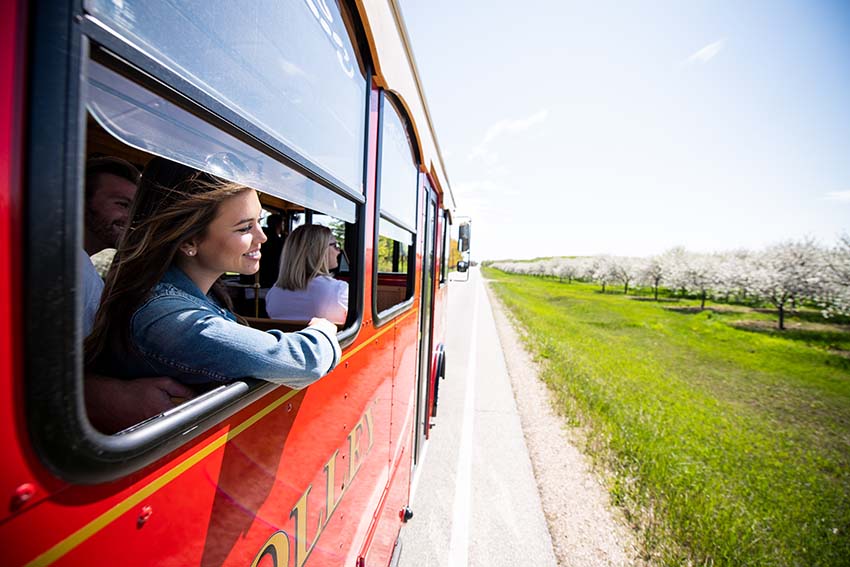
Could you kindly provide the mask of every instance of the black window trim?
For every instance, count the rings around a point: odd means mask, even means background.
[[[413,307],[416,298],[415,287],[417,268],[416,256],[419,250],[419,236],[417,230],[410,230],[408,223],[400,222],[393,214],[381,211],[381,180],[382,161],[384,105],[388,99],[404,122],[408,130],[408,136],[412,146],[413,156],[417,171],[415,197],[416,201],[414,218],[418,226],[420,196],[422,192],[422,183],[423,175],[420,170],[421,156],[417,140],[412,129],[412,124],[403,106],[395,101],[395,96],[387,90],[380,89],[379,113],[377,129],[377,157],[374,208],[375,220],[373,236],[372,297],[372,310],[374,327],[378,328],[388,323]],[[407,286],[412,290],[411,297],[383,311],[378,312],[378,249],[380,222],[383,217],[402,228],[410,231],[413,237],[413,242],[410,247],[412,253],[408,260]]]
[[[92,428],[84,410],[82,359],[82,302],[79,291],[82,281],[80,266],[83,166],[85,150],[86,109],[82,101],[84,82],[81,72],[93,43],[104,41],[83,16],[82,0],[70,2],[37,2],[30,8],[27,99],[39,101],[27,108],[25,130],[27,134],[23,167],[25,183],[23,257],[24,347],[23,410],[35,455],[52,474],[66,481],[82,484],[97,484],[116,480],[145,468],[199,436],[208,432],[210,428],[278,388],[275,384],[254,380],[237,381],[217,388],[118,435],[106,435]],[[201,105],[212,100],[204,95],[193,99],[180,94],[182,107],[201,113],[202,118],[261,149],[272,148],[275,158],[300,171],[309,161],[291,159],[278,144],[270,145],[239,117],[216,102],[206,109]],[[149,65],[138,70],[176,95],[161,79],[174,80],[180,88],[188,84],[168,73],[155,77],[148,71],[163,72],[161,66],[120,42],[105,40],[129,66]],[[366,198],[363,194],[355,203],[360,246],[356,264],[358,281],[362,281],[365,253]],[[355,296],[356,323],[337,336],[343,347],[350,345],[360,331],[363,311],[363,284]],[[348,199],[355,197],[333,178],[305,170],[305,174]],[[368,124],[371,95],[371,65],[366,48],[361,51],[367,71],[367,95],[362,118]],[[366,187],[369,134],[367,127],[363,143],[363,182]],[[356,32],[362,35],[362,27],[352,10]]]

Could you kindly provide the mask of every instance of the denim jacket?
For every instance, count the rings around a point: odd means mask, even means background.
[[[340,360],[340,349],[337,339],[316,328],[308,328],[291,334],[275,330],[266,332],[240,325],[229,311],[223,308],[211,297],[204,294],[185,273],[172,265],[131,319],[131,335],[136,347],[135,351],[125,352],[120,348],[113,348],[108,357],[109,373],[132,378],[147,376],[169,376],[188,384],[223,382],[250,377],[277,383],[294,388],[303,388],[330,372]]]

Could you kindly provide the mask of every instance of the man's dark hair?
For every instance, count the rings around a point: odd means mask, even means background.
[[[86,164],[85,189],[87,202],[93,196],[97,186],[96,181],[97,177],[101,174],[111,174],[127,180],[137,186],[140,179],[140,172],[133,164],[121,158],[109,156],[102,156],[89,159]]]
[[[274,213],[267,217],[267,227],[271,230],[276,230],[282,227],[283,222],[283,218],[280,214]]]

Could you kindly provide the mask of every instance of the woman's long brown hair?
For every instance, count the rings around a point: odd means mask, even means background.
[[[118,341],[127,351],[134,348],[131,338],[130,319],[171,265],[181,244],[191,239],[203,237],[210,223],[215,219],[220,205],[224,200],[250,189],[244,186],[224,181],[213,176],[174,162],[156,156],[145,166],[130,214],[131,221],[121,240],[109,271],[92,331],[85,341],[86,363],[95,365],[98,357],[108,349],[112,341]],[[229,297],[217,286],[213,286],[211,293],[223,305],[230,307]]]

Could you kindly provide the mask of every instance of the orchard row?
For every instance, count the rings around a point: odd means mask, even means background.
[[[674,248],[660,255],[644,258],[610,256],[578,257],[563,257],[530,261],[506,261],[493,263],[492,267],[510,273],[555,277],[568,282],[575,280],[598,283],[604,292],[608,285],[621,285],[626,293],[636,286],[651,288],[657,300],[660,288],[700,297],[702,309],[707,298],[722,301],[738,301],[769,303],[777,308],[779,315],[779,327],[783,329],[786,311],[804,303],[818,306],[826,317],[838,314],[850,315],[850,235],[844,235],[834,246],[823,246],[810,239],[788,241],[772,245],[760,251],[741,250],[718,253],[694,253],[681,248]]]

